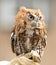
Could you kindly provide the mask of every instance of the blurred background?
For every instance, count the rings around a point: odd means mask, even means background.
[[[15,56],[16,55],[12,53],[10,39],[11,30],[15,19],[15,16],[19,10],[19,9],[21,6],[25,6],[27,8],[40,9],[44,15],[45,17],[45,22],[47,26],[48,30],[48,37],[47,41],[48,41],[45,51],[44,56],[43,55],[41,65],[56,65],[56,0],[0,0],[0,61],[3,60],[10,60],[14,58]]]

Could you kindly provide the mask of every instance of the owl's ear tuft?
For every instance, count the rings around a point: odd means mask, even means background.
[[[22,6],[20,9],[20,11],[25,12],[26,12],[26,7]]]

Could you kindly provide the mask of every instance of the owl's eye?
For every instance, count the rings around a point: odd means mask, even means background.
[[[30,20],[34,20],[35,17],[31,14],[28,16]]]
[[[41,18],[43,17],[39,16],[39,20],[41,20]]]

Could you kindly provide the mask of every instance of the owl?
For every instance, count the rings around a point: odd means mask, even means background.
[[[21,7],[15,18],[15,20],[11,34],[11,46],[13,53],[15,53],[17,56],[26,54],[31,52],[31,57],[32,55],[31,59],[33,57],[34,59],[35,56],[39,58],[40,59],[42,57],[44,49],[47,43],[46,39],[47,41],[47,33],[46,26],[44,21],[44,17],[39,9],[35,10],[36,9],[30,9],[25,7]]]

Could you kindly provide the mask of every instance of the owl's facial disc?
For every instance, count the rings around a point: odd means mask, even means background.
[[[30,21],[31,19],[31,23],[30,24],[32,28],[39,28],[41,26],[41,22],[38,16],[37,16],[33,14],[29,14],[28,18],[29,18]]]

